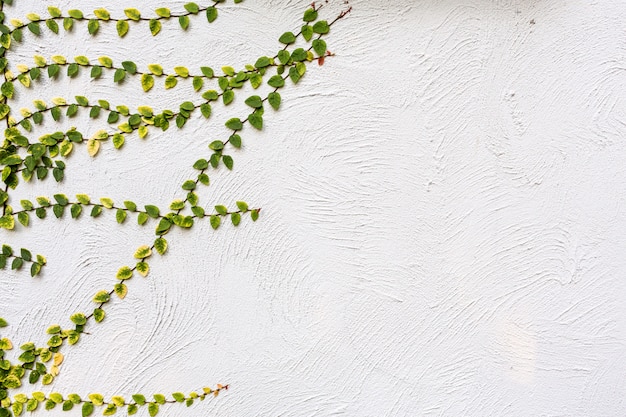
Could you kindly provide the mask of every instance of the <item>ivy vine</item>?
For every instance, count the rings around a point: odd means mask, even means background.
[[[216,70],[206,65],[195,70],[179,65],[170,72],[157,63],[140,69],[133,61],[115,62],[107,56],[94,57],[34,56],[32,64],[13,64],[8,54],[31,36],[46,36],[85,26],[89,34],[95,36],[102,25],[115,25],[118,36],[122,38],[131,30],[141,30],[144,25],[154,37],[160,33],[163,20],[177,20],[181,30],[188,30],[193,19],[202,13],[209,24],[215,21],[225,0],[215,0],[204,6],[191,2],[184,5],[184,11],[175,13],[163,6],[146,15],[134,8],[124,9],[124,16],[115,17],[103,7],[88,13],[75,9],[63,11],[56,7],[48,7],[48,17],[30,13],[24,19],[6,18],[13,0],[0,0],[0,69],[3,79],[0,89],[0,120],[6,124],[0,155],[1,180],[4,185],[0,190],[0,229],[29,228],[32,216],[42,219],[49,217],[76,219],[85,216],[96,218],[106,211],[113,212],[116,223],[123,224],[130,221],[154,227],[154,237],[132,253],[132,261],[120,266],[110,289],[95,290],[89,309],[71,314],[68,326],[50,325],[46,331],[49,338],[46,346],[37,346],[31,342],[21,344],[16,358],[8,358],[15,345],[7,337],[0,338],[0,417],[18,416],[42,408],[49,411],[58,407],[65,411],[80,408],[83,416],[91,416],[99,407],[104,415],[112,415],[124,408],[130,416],[143,407],[154,417],[165,404],[184,403],[188,406],[229,388],[226,384],[186,394],[176,391],[168,397],[162,394],[105,397],[97,392],[87,395],[34,392],[27,394],[14,392],[26,383],[48,385],[59,375],[64,359],[63,350],[79,342],[87,327],[103,321],[107,314],[105,308],[113,297],[125,298],[129,290],[126,283],[137,274],[146,278],[150,271],[150,260],[155,254],[166,255],[169,243],[165,236],[175,227],[189,229],[198,221],[207,221],[216,230],[227,220],[237,227],[245,216],[257,221],[261,209],[239,200],[230,208],[221,204],[208,208],[200,205],[200,187],[210,185],[209,172],[223,164],[228,171],[233,169],[234,161],[229,152],[242,146],[241,131],[263,129],[267,105],[275,111],[281,109],[282,99],[280,92],[289,82],[296,85],[305,74],[310,63],[316,62],[321,66],[330,55],[325,39],[332,26],[350,12],[350,7],[330,21],[321,19],[319,12],[323,5],[312,3],[305,11],[298,31],[283,33],[278,39],[280,46],[276,53],[261,57],[239,69],[228,65]],[[107,197],[94,198],[86,194],[40,196],[13,202],[12,193],[21,182],[44,181],[51,175],[56,182],[64,181],[68,161],[75,148],[84,146],[89,155],[97,157],[101,148],[111,142],[114,149],[121,149],[130,135],[144,138],[153,130],[182,129],[188,120],[197,114],[206,119],[211,118],[215,105],[226,108],[236,100],[237,91],[248,83],[255,90],[265,83],[271,88],[266,95],[251,95],[244,100],[249,109],[249,114],[228,119],[225,124],[230,133],[225,138],[208,143],[207,155],[191,164],[191,176],[181,184],[181,198],[172,201],[167,208],[148,203],[139,204],[130,200],[115,202]],[[111,77],[114,85],[126,81],[136,82],[146,92],[162,84],[164,89],[175,88],[181,79],[189,79],[199,98],[182,102],[176,108],[156,110],[146,105],[131,109],[125,105],[79,95],[72,98],[59,97],[34,100],[32,108],[17,109],[11,105],[17,88],[34,88],[38,80],[46,77],[55,80],[65,77],[72,79],[86,70],[93,79]],[[40,275],[47,262],[44,255],[33,255],[28,248],[15,249],[5,242],[1,247],[0,268],[18,270],[28,266],[32,278]],[[82,116],[97,119],[106,116],[106,126],[90,134],[74,128],[45,133],[35,138],[34,131],[48,118],[57,121]],[[0,317],[0,329],[9,325]],[[244,0],[232,0],[237,5]]]

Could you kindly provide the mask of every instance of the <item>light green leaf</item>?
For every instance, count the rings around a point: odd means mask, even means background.
[[[133,272],[131,268],[127,266],[122,266],[118,271],[116,275],[116,278],[120,280],[127,280],[132,278]]]
[[[140,11],[134,8],[130,8],[124,10],[125,15],[130,19],[136,21],[140,20],[141,16],[141,15]]]
[[[117,32],[120,37],[124,37],[128,32],[129,28],[129,23],[125,20],[119,20],[116,25]]]

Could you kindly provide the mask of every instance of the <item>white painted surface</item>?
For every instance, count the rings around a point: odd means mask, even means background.
[[[530,0],[402,0],[391,2],[352,0],[353,13],[333,29],[327,44],[336,55],[322,67],[312,66],[300,85],[283,91],[284,109],[267,113],[265,132],[244,131],[244,149],[235,153],[235,171],[213,173],[211,187],[200,191],[204,207],[243,199],[264,209],[259,222],[212,231],[206,222],[185,233],[169,233],[170,253],[154,261],[149,279],[133,278],[127,300],[112,302],[107,319],[67,353],[53,391],[114,394],[189,391],[217,383],[230,384],[228,395],[188,408],[173,406],[162,412],[168,416],[622,416],[626,414],[626,221],[625,214],[626,4],[622,1],[585,2]],[[98,220],[33,221],[32,228],[0,233],[2,240],[47,255],[49,262],[41,279],[2,271],[1,314],[14,325],[7,330],[16,343],[45,340],[44,329],[56,321],[67,326],[69,313],[90,308],[93,290],[111,288],[117,268],[132,261],[134,248],[151,240],[151,229],[117,225],[110,214]],[[199,16],[187,35],[170,25],[154,40],[145,28],[133,28],[123,43],[103,32],[92,43],[84,28],[65,38],[46,35],[32,43],[32,36],[13,56],[28,64],[33,54],[109,55],[117,62],[132,57],[138,64],[239,66],[278,49],[277,36],[298,26],[306,1],[247,0],[242,6],[228,6],[212,28]],[[178,186],[193,174],[191,163],[207,153],[208,141],[221,137],[223,120],[240,113],[217,106],[209,124],[194,117],[183,130],[150,135],[146,142],[131,137],[121,153],[108,144],[94,161],[81,149],[69,160],[65,183],[19,187],[19,196],[85,193],[165,207],[182,193]],[[41,97],[84,95],[134,106],[147,103],[173,108],[190,94],[184,88],[140,94],[137,81],[116,90],[109,79],[68,83],[66,77],[19,95],[20,103]],[[44,9],[48,2],[16,1],[15,15]],[[65,2],[56,5],[92,10],[100,1]],[[117,14],[130,3],[116,0],[106,6]],[[329,18],[344,6],[336,1],[324,11]],[[155,2],[137,1],[133,5],[149,11]],[[94,132],[98,122],[73,121]]]

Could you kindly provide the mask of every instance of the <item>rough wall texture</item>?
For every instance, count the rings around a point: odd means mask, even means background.
[[[264,133],[246,133],[233,173],[216,172],[201,201],[208,206],[243,199],[263,208],[261,221],[212,232],[207,224],[170,235],[171,249],[166,257],[153,261],[150,278],[132,280],[127,300],[114,302],[105,321],[68,354],[53,391],[117,393],[190,391],[207,384],[229,383],[232,389],[223,397],[191,408],[168,407],[167,416],[454,416],[465,415],[626,416],[626,192],[626,31],[626,5],[623,1],[467,0],[351,1],[354,13],[335,27],[327,43],[336,56],[321,67],[313,66],[301,83],[283,93],[284,109],[267,117]],[[130,226],[118,227],[111,216],[97,221],[38,221],[29,229],[0,235],[48,257],[49,265],[40,280],[2,270],[0,313],[13,324],[10,333],[18,341],[44,342],[44,328],[88,307],[94,289],[110,288],[116,268],[129,262],[135,247],[150,241],[151,230]],[[34,53],[132,58],[141,66],[156,61],[166,66],[239,65],[276,50],[278,35],[297,26],[306,1],[247,0],[242,6],[229,6],[211,28],[199,17],[186,35],[170,24],[157,39],[137,27],[120,44],[106,27],[93,43],[84,29],[62,37],[45,36],[27,43],[12,56],[30,64]],[[80,151],[69,160],[65,183],[19,188],[23,196],[85,193],[165,206],[180,195],[179,185],[191,175],[190,165],[222,131],[220,127],[231,114],[222,110],[208,123],[193,119],[181,133],[153,134],[147,141],[129,140],[122,153],[109,149],[93,161]],[[37,97],[85,95],[130,105],[173,106],[189,95],[190,88],[137,94],[137,82],[115,91],[110,80],[95,83],[84,77],[69,85],[66,77],[19,96],[25,105]],[[44,10],[47,2],[16,0],[15,15]],[[100,1],[62,2],[56,6],[89,10],[101,6]],[[130,3],[116,0],[105,6],[118,13]],[[332,1],[325,10],[330,18],[345,5]],[[156,7],[154,1],[133,2],[142,11]]]

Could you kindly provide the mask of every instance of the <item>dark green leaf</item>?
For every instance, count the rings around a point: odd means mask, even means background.
[[[209,23],[211,23],[216,20],[218,16],[218,12],[216,8],[212,6],[211,6],[207,8],[206,13],[207,19]]]

